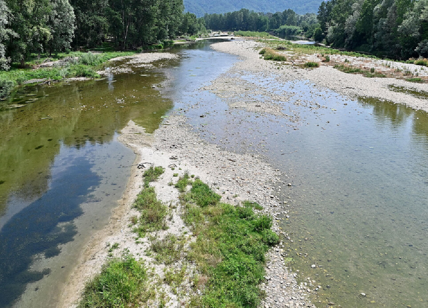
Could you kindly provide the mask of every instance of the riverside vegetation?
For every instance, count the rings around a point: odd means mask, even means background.
[[[263,208],[256,203],[246,201],[240,206],[234,206],[220,202],[220,196],[211,190],[209,186],[197,178],[186,173],[177,182],[175,186],[180,192],[180,211],[183,222],[190,229],[190,234],[175,235],[170,233],[163,238],[152,237],[151,232],[165,228],[165,221],[173,209],[157,200],[154,190],[150,183],[158,178],[164,172],[161,167],[152,167],[144,173],[144,186],[133,205],[141,212],[140,218],[134,221],[137,238],[148,236],[151,245],[146,255],[153,256],[154,262],[164,264],[163,278],[155,275],[148,264],[135,258],[125,249],[121,257],[111,259],[103,268],[101,273],[87,284],[80,307],[137,307],[157,301],[160,307],[166,307],[169,299],[160,285],[165,283],[171,288],[172,292],[182,298],[186,297],[183,290],[184,285],[190,285],[192,291],[187,296],[186,307],[257,307],[264,295],[258,285],[264,280],[265,270],[266,254],[270,247],[279,243],[279,238],[272,230],[272,217],[255,213]]]
[[[127,54],[115,54],[114,51],[122,51],[150,49],[160,49],[171,44],[171,40],[179,36],[196,36],[206,32],[203,20],[190,13],[184,13],[183,0],[160,1],[145,0],[136,2],[127,2],[112,0],[81,1],[73,0],[55,0],[29,1],[8,0],[0,2],[0,99],[5,98],[15,86],[32,79],[48,79],[55,80],[72,77],[98,77],[94,68],[114,57]],[[59,65],[52,68],[33,70],[43,63],[54,59],[64,59]],[[105,52],[102,56],[86,55],[70,51],[89,50]]]

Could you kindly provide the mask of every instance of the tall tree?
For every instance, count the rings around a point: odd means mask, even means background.
[[[6,56],[6,48],[5,44],[12,38],[16,38],[17,36],[15,32],[8,28],[11,16],[11,13],[4,0],[0,0],[0,70],[8,70],[10,67],[10,63],[11,59]]]

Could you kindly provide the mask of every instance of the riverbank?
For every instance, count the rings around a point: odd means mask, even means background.
[[[299,55],[301,62],[316,61],[320,63],[320,67],[315,69],[303,69],[291,63],[285,64],[260,59],[258,52],[263,45],[253,41],[236,41],[216,44],[212,47],[219,51],[228,53],[240,56],[244,61],[239,62],[229,74],[244,75],[249,73],[256,74],[261,78],[275,78],[277,87],[284,83],[299,80],[307,80],[322,88],[327,88],[352,99],[357,99],[361,97],[371,97],[399,104],[404,104],[414,109],[418,109],[428,111],[428,102],[424,96],[428,96],[428,84],[424,83],[412,83],[405,80],[393,78],[367,78],[357,74],[350,74],[339,71],[327,63],[322,63],[320,59],[317,55]],[[390,64],[386,61],[364,58],[365,66],[381,71],[386,69],[395,70],[399,67],[403,66],[402,70],[422,71],[421,76],[425,75],[425,69],[417,65],[393,62],[395,64]],[[346,57],[338,55],[332,57],[338,61],[342,61],[346,58],[350,64],[355,66],[362,65],[363,59],[348,56]],[[219,79],[213,88],[219,89],[223,86],[219,84],[229,81]],[[286,56],[290,56],[287,52],[283,52]],[[387,63],[392,67],[386,67]]]
[[[137,213],[131,208],[135,198],[142,186],[142,173],[150,166],[162,166],[166,171],[155,185],[158,198],[168,204],[177,204],[167,230],[159,232],[158,236],[162,238],[169,234],[180,236],[191,234],[189,229],[182,224],[178,202],[178,194],[168,183],[175,183],[186,171],[199,177],[221,195],[224,202],[236,204],[244,200],[256,201],[264,207],[264,212],[273,216],[287,217],[287,200],[278,200],[275,196],[274,187],[287,189],[288,182],[279,182],[279,174],[263,161],[261,157],[231,153],[203,141],[186,122],[186,118],[177,114],[168,119],[153,135],[146,134],[142,129],[131,122],[122,132],[121,141],[133,149],[138,156],[125,196],[112,217],[110,226],[95,236],[83,254],[79,266],[63,294],[62,307],[68,307],[77,301],[83,289],[85,282],[96,274],[111,253],[118,256],[122,250],[128,248],[130,252],[144,259],[146,263],[155,268],[154,272],[162,279],[164,273],[162,265],[157,265],[153,258],[145,253],[150,247],[148,240],[135,242],[135,236],[129,223]],[[243,59],[226,73],[200,91],[209,90],[226,101],[231,109],[243,109],[258,115],[269,114],[284,117],[289,117],[276,102],[285,100],[294,94],[278,92],[282,84],[296,80],[309,80],[321,88],[329,88],[349,97],[369,96],[373,92],[378,97],[389,96],[393,102],[398,103],[405,98],[408,105],[421,109],[423,99],[416,100],[409,94],[392,92],[388,87],[389,83],[402,82],[408,86],[409,82],[392,79],[371,79],[356,75],[345,74],[330,67],[322,67],[312,70],[307,70],[297,67],[280,65],[261,59],[258,54],[259,44],[248,40],[214,44],[213,49],[238,55]],[[270,262],[267,269],[267,282],[262,286],[267,292],[267,298],[263,305],[271,307],[301,305],[308,305],[308,294],[319,289],[315,281],[307,281],[299,286],[296,282],[295,274],[288,272],[284,264],[284,253],[281,245],[270,252]],[[176,306],[187,297],[178,297],[167,283],[159,283],[159,289],[164,290],[170,300],[168,307]],[[245,77],[251,74],[256,76],[260,80],[266,80],[274,91],[268,91],[257,86]],[[287,234],[279,228],[275,219],[273,230],[287,238]],[[191,288],[184,283],[183,288],[184,294],[191,294]],[[254,100],[253,96],[261,95],[271,98],[258,101]],[[110,251],[113,243],[119,243],[119,249]],[[386,83],[386,87],[378,87],[377,81]],[[345,87],[344,84],[353,84],[352,88]],[[425,85],[414,85],[423,90]],[[137,169],[137,165],[142,163],[141,169]]]
[[[150,246],[150,240],[146,238],[135,241],[136,235],[130,222],[138,213],[132,207],[135,198],[143,184],[142,174],[149,166],[162,166],[166,171],[154,185],[159,199],[165,204],[170,204],[173,218],[167,221],[168,229],[157,233],[156,238],[163,238],[169,235],[180,236],[192,234],[181,219],[178,192],[167,183],[175,182],[186,172],[197,176],[222,196],[222,202],[237,204],[245,200],[255,201],[264,207],[263,213],[275,216],[284,213],[283,200],[278,200],[272,195],[274,183],[278,181],[278,173],[258,158],[250,155],[241,155],[223,151],[216,146],[202,141],[186,123],[186,119],[181,116],[172,116],[152,135],[146,134],[143,129],[131,122],[123,131],[120,138],[122,142],[131,147],[138,156],[137,160],[141,169],[135,166],[123,200],[112,216],[111,222],[106,229],[95,235],[82,255],[79,266],[75,271],[63,293],[61,307],[69,307],[78,300],[86,282],[100,271],[109,254],[110,244],[119,243],[120,249],[113,251],[117,257],[126,248],[134,255],[144,260],[147,266],[154,268],[154,272],[161,277],[158,289],[164,291],[170,300],[167,307],[176,307],[191,294],[190,285],[183,284],[183,293],[188,295],[181,298],[174,293],[169,285],[162,283],[165,265],[156,263],[155,258],[144,253]],[[274,301],[286,303],[292,301],[307,304],[306,290],[301,290],[297,284],[293,275],[286,270],[281,255],[281,248],[277,247],[269,253],[270,260],[267,272],[267,282],[265,288],[274,306]],[[279,279],[287,287],[285,294],[270,294],[268,285]],[[285,235],[274,219],[273,231]]]

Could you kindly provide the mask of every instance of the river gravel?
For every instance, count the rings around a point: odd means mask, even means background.
[[[199,132],[189,125],[182,110],[168,117],[153,135],[146,134],[143,129],[131,121],[121,133],[120,139],[123,143],[132,148],[138,156],[125,194],[120,205],[113,214],[111,222],[106,228],[95,235],[82,254],[79,265],[64,292],[60,307],[69,307],[77,303],[85,283],[99,271],[107,258],[109,248],[108,243],[120,243],[121,250],[127,249],[146,263],[162,281],[164,266],[155,263],[153,258],[141,253],[150,246],[147,239],[135,243],[135,236],[129,223],[131,217],[139,214],[132,208],[133,201],[142,187],[142,172],[151,165],[163,166],[166,170],[155,186],[159,198],[171,207],[172,219],[168,221],[169,229],[156,234],[160,239],[169,234],[192,237],[191,232],[184,225],[180,217],[180,206],[178,202],[178,193],[168,183],[177,181],[174,173],[181,175],[186,171],[199,177],[221,195],[223,202],[238,204],[244,200],[256,201],[264,207],[263,212],[274,217],[273,231],[281,235],[281,241],[292,240],[278,225],[278,219],[288,216],[287,200],[281,200],[276,197],[274,187],[282,187],[284,191],[293,184],[279,180],[285,177],[264,161],[262,156],[228,152],[215,145],[201,139]],[[286,102],[293,94],[268,90],[273,86],[296,81],[307,80],[321,90],[330,89],[350,98],[362,96],[370,96],[405,104],[416,109],[428,110],[428,104],[426,100],[415,98],[409,94],[392,92],[387,86],[393,85],[427,91],[427,84],[411,84],[406,81],[388,78],[368,78],[358,75],[345,74],[325,64],[316,69],[304,69],[291,65],[283,65],[261,59],[258,53],[261,44],[253,41],[237,41],[217,43],[211,47],[219,51],[238,55],[241,59],[227,72],[223,74],[209,85],[204,86],[200,91],[210,91],[225,101],[231,109],[243,109],[252,113],[273,115],[283,117],[290,117],[292,121],[298,121],[285,113],[278,102]],[[282,249],[282,243],[270,251],[265,280],[261,287],[267,292],[261,307],[315,307],[308,297],[319,289],[316,282],[308,278],[299,284],[296,279],[297,273],[290,272],[285,265],[284,260],[287,256]],[[165,291],[169,298],[168,307],[180,307],[193,293],[190,280],[183,284],[181,298],[174,293],[167,284],[161,283],[160,288]],[[269,87],[264,87],[244,78],[249,75],[256,76],[258,81],[269,79]],[[313,102],[306,102],[311,107],[320,108]],[[188,270],[188,275],[192,275],[194,270],[191,266]],[[144,60],[138,62],[143,65],[149,63]],[[151,307],[160,304],[156,300]]]

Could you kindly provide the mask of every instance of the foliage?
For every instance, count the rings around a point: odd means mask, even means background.
[[[258,53],[262,55],[264,55],[263,56],[265,60],[282,61],[286,61],[286,57],[270,48],[264,48]]]
[[[80,308],[87,307],[139,307],[142,302],[146,302],[153,295],[151,289],[147,286],[148,275],[144,265],[137,261],[126,252],[121,259],[113,259],[108,264],[103,267],[102,272],[86,285],[82,299],[79,305]]]
[[[335,47],[372,53],[381,56],[398,59],[404,59],[418,55],[424,57],[428,56],[428,4],[428,0],[421,0],[417,1],[407,0],[335,0],[321,3],[318,12],[318,20],[320,24],[321,33],[317,31],[317,41],[325,39],[327,43]]]
[[[146,232],[161,230],[166,228],[166,224],[165,219],[168,212],[167,206],[157,199],[156,193],[154,187],[150,187],[149,183],[157,180],[164,171],[163,167],[151,167],[143,173],[144,179],[144,186],[142,191],[138,195],[134,203],[134,207],[142,213],[139,219],[139,225],[133,230],[143,237]]]
[[[422,66],[428,66],[428,60],[426,59],[419,59],[415,61],[414,64]]]
[[[271,38],[275,39],[277,38],[273,36],[266,32],[248,31],[236,31],[234,34],[236,35],[234,36],[250,37],[264,38],[267,39]]]
[[[345,73],[356,74],[361,74],[369,78],[375,78],[373,77],[381,78],[386,77],[384,74],[376,72],[372,72],[368,70],[364,70],[360,68],[357,68],[345,65],[336,65],[333,67]]]
[[[166,224],[165,219],[168,212],[167,206],[157,199],[154,187],[144,187],[137,197],[136,201],[134,203],[134,207],[140,211],[141,215],[139,219],[139,224],[134,231],[138,233],[140,237],[144,237],[146,232],[161,230],[166,228]]]
[[[11,80],[4,79],[0,79],[0,99],[2,99],[8,96],[11,92],[15,86],[15,82]]]
[[[319,67],[319,63],[317,62],[306,62],[304,65],[304,67],[309,68],[314,68]]]
[[[183,240],[178,238],[174,235],[168,234],[164,239],[158,240],[153,241],[151,246],[152,250],[156,253],[155,259],[159,262],[168,265],[178,261],[180,258],[181,252],[183,248],[184,242]]]
[[[289,9],[272,14],[259,13],[245,9],[240,10],[223,14],[208,14],[204,16],[205,22],[207,27],[212,30],[235,31],[268,32],[273,31],[277,35],[284,37],[288,36],[299,35],[304,32],[308,33],[308,37],[312,36],[317,26],[316,14],[297,15],[293,10]]]
[[[254,214],[252,207],[260,207],[256,204],[249,202],[244,203],[244,207],[235,207],[231,205],[216,203],[202,207],[189,201],[185,207],[184,220],[192,229],[197,238],[191,245],[192,249],[189,253],[188,258],[195,263],[202,276],[197,280],[196,287],[202,291],[202,296],[193,298],[189,306],[194,307],[257,307],[263,297],[263,293],[258,287],[264,278],[265,255],[270,246],[276,245],[279,241],[278,236],[270,230],[273,220],[268,216]],[[193,193],[199,195],[193,197],[198,200],[204,199],[215,193],[210,190],[204,189]]]
[[[203,16],[206,14],[212,14],[216,13],[218,14],[235,11],[244,8],[260,12],[274,12],[282,10],[287,7],[301,14],[310,13],[315,13],[321,1],[319,0],[308,0],[303,2],[296,0],[290,0],[286,2],[279,0],[264,1],[262,0],[239,0],[235,1],[219,0],[184,0],[186,11],[192,12],[198,16]]]
[[[202,207],[204,207],[217,204],[220,201],[221,197],[217,194],[212,191],[207,184],[203,183],[201,180],[197,179],[192,183],[192,187],[190,191],[190,198],[198,205]]]
[[[164,168],[160,166],[154,167],[153,166],[151,167],[143,173],[145,187],[148,187],[148,184],[157,180],[164,172]]]
[[[186,172],[183,177],[180,177],[175,186],[179,191],[180,192],[182,193],[186,191],[188,185],[192,183],[192,182],[188,173]]]

